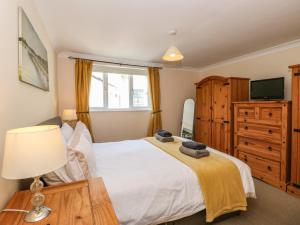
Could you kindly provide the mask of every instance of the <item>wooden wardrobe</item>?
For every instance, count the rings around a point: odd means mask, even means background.
[[[291,183],[288,187],[288,192],[297,196],[300,197],[300,64],[296,65],[295,65],[288,67],[293,70],[292,71],[292,145],[291,166]]]
[[[196,84],[196,99],[195,122],[195,140],[204,143],[208,146],[229,154],[233,155],[233,112],[232,101],[245,101],[249,100],[249,78],[230,77],[214,76],[209,76]]]

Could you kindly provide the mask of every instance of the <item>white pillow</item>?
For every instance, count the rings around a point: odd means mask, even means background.
[[[75,131],[79,129],[89,142],[92,144],[93,142],[92,143],[92,138],[90,133],[88,129],[85,124],[80,121],[77,122],[74,132]]]
[[[65,123],[64,122],[61,128],[61,132],[64,138],[66,143],[68,143],[68,142],[72,135],[74,131],[74,130],[69,124]]]
[[[76,127],[72,136],[69,140],[68,144],[68,148],[83,153],[88,163],[89,170],[91,177],[95,176],[96,172],[96,164],[95,155],[93,151],[92,146],[91,137],[88,141],[87,134],[85,125],[82,126],[82,122],[78,123],[77,123]]]
[[[79,140],[77,144],[72,146],[72,145],[69,146],[72,150],[82,152],[85,157],[87,161],[88,165],[88,169],[91,176],[94,177],[96,176],[96,158],[93,150],[92,145],[82,133],[79,138]]]
[[[68,149],[67,152],[67,157],[68,161],[67,164],[60,168],[54,171],[44,175],[43,176],[44,181],[49,185],[56,185],[60,184],[73,182],[82,180],[90,178],[91,176],[89,172],[88,162],[87,162],[86,158],[83,153],[74,150]]]

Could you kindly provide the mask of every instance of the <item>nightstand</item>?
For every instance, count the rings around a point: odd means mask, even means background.
[[[103,180],[100,178],[93,179],[67,184],[57,186],[45,187],[42,191],[46,198],[45,205],[51,208],[52,210],[51,214],[46,218],[38,222],[32,223],[28,223],[24,222],[24,213],[12,212],[4,212],[0,213],[0,224],[7,225],[76,225],[119,225],[118,221],[107,192]],[[30,201],[31,194],[29,190],[25,191],[16,192],[8,204],[6,208],[23,209],[29,210],[31,206]]]

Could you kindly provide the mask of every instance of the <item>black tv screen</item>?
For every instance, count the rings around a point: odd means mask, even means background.
[[[284,99],[284,77],[279,77],[281,78],[277,78],[260,80],[251,81],[251,89],[250,87],[251,93],[251,99],[263,99],[267,100],[278,99]]]

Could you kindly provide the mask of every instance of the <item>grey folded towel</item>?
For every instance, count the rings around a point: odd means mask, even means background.
[[[161,142],[173,142],[174,140],[174,138],[172,137],[163,137],[159,135],[157,133],[154,135],[157,140]]]
[[[195,158],[199,158],[209,156],[209,151],[207,150],[196,150],[187,148],[183,146],[182,147],[181,145],[179,149],[181,153],[188,155]]]
[[[185,141],[187,142],[182,142],[182,146],[183,146],[190,149],[201,150],[206,149],[206,145],[198,142],[192,141]]]
[[[166,130],[160,130],[156,132],[158,133],[157,134],[161,136],[162,137],[172,137],[172,133]]]

